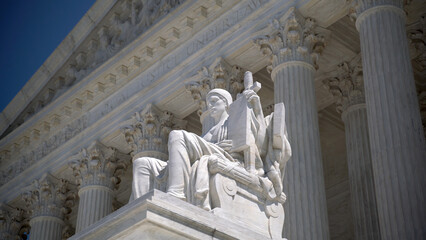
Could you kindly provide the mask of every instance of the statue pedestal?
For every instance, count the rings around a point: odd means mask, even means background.
[[[82,231],[68,239],[175,239],[266,239],[270,237],[256,231],[240,222],[233,221],[219,216],[183,201],[158,190],[154,190],[133,201]]]

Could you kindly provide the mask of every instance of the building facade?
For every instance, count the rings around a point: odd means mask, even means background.
[[[59,239],[79,236],[105,224],[108,218],[128,204],[132,189],[132,157],[142,155],[167,160],[167,134],[174,129],[182,129],[199,134],[203,133],[202,124],[206,93],[213,88],[227,89],[234,97],[244,89],[243,76],[246,70],[253,72],[255,80],[262,84],[259,94],[265,113],[272,111],[271,104],[284,102],[286,111],[286,122],[293,155],[287,165],[283,185],[287,196],[283,237],[290,239],[422,239],[426,237],[425,183],[426,179],[425,114],[426,79],[425,70],[426,5],[423,1],[373,0],[293,0],[181,0],[98,0],[0,115],[0,165],[1,239],[12,239],[29,233],[30,239]]]

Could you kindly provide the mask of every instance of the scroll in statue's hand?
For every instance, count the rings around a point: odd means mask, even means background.
[[[217,145],[223,149],[228,152],[231,150],[232,146],[232,140],[224,140],[215,144]]]

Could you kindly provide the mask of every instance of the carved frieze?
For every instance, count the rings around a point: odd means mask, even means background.
[[[69,100],[60,104],[61,108],[52,110],[52,115],[41,116],[40,120],[34,124],[35,134],[31,134],[32,129],[22,132],[21,136],[30,136],[29,146],[25,148],[17,144],[22,137],[13,137],[10,144],[1,149],[10,151],[10,157],[0,172],[0,185],[5,184],[23,172],[39,160],[45,157],[68,141],[63,139],[72,139],[89,125],[97,121],[112,111],[118,106],[129,99],[140,90],[145,88],[168,73],[190,56],[230,29],[268,1],[263,1],[243,3],[245,7],[233,10],[217,25],[207,26],[208,32],[198,35],[183,44],[183,48],[164,57],[157,61],[158,65],[148,69],[141,74],[142,80],[136,84],[125,94],[109,99],[110,93],[123,85],[111,86],[112,84],[105,79],[103,73],[96,81],[83,89]],[[200,22],[191,22],[199,15],[195,12],[188,8],[189,17],[185,17],[185,27],[181,28],[182,22],[175,28],[170,28],[172,38],[187,37],[187,32],[208,24],[208,21]],[[129,74],[137,66],[143,67],[147,64],[146,60],[148,56],[141,50],[129,57],[130,65],[125,65]],[[65,92],[67,87],[64,76],[56,78],[52,89],[58,88],[60,92]],[[75,53],[83,52],[79,56],[78,65],[84,62],[92,62],[90,50],[82,51],[78,49]],[[231,1],[220,6],[213,3],[206,5],[209,15],[216,11],[220,11],[226,5],[230,5]],[[149,44],[140,49],[150,49],[149,54],[153,60],[159,53],[155,45]],[[121,83],[120,74],[127,72],[121,68],[119,72],[114,69],[105,73],[110,74],[115,74],[117,83]],[[74,129],[74,122],[79,121],[81,125],[75,126],[77,130],[67,137],[67,123],[72,120],[70,127]],[[93,41],[89,41],[89,45],[95,50],[100,43],[97,37]],[[16,145],[20,152],[13,150],[13,145]],[[84,116],[79,116],[82,112],[86,112]],[[75,114],[80,109],[85,111]],[[98,104],[103,100],[102,107]],[[61,140],[56,142],[55,138]],[[115,7],[110,11],[115,11]]]
[[[279,19],[273,19],[272,26],[273,31],[271,34],[258,37],[253,41],[264,55],[270,56],[271,65],[268,67],[268,71],[285,62],[292,61],[300,61],[312,64],[318,69],[317,62],[319,55],[325,46],[325,40],[323,36],[316,32],[316,23],[314,19],[310,18],[304,18],[295,8],[291,8],[288,12]]]
[[[120,177],[127,168],[130,162],[128,156],[111,147],[108,147],[97,141],[95,141],[92,145],[87,148],[82,149],[79,153],[71,158],[69,164],[80,188],[92,185],[99,185],[107,187],[111,189],[115,189],[121,181]]]
[[[169,133],[175,129],[181,129],[185,127],[187,121],[180,120],[173,116],[173,114],[167,111],[161,111],[152,104],[148,104],[142,112],[136,112],[132,117],[132,124],[128,127],[121,129],[127,142],[133,151],[131,153],[132,157],[139,156],[137,157],[148,156],[164,160],[168,160],[168,150],[167,145]]]
[[[39,93],[20,115],[11,128],[15,128],[20,125],[29,118],[62,94],[68,88],[82,79],[133,40],[144,32],[168,13],[183,2],[185,0],[162,0],[158,1],[144,0],[119,0],[116,7],[112,8],[114,13],[102,21],[103,26],[98,29],[96,33],[89,36],[90,41],[87,44],[81,45],[64,65],[50,81],[49,87]],[[6,134],[14,129],[9,128]],[[58,84],[52,84],[55,80]]]
[[[46,140],[42,142],[39,146],[34,149],[26,151],[22,151],[18,156],[16,161],[5,169],[0,172],[0,185],[2,185],[16,176],[22,172],[40,159],[47,155],[66,142],[75,136],[83,130],[88,126],[88,121],[87,116],[82,116],[82,117],[68,124],[56,134],[50,137]],[[7,151],[3,154],[5,159],[8,155],[10,158],[10,153]]]
[[[325,88],[334,96],[336,103],[337,107],[336,108],[337,112],[341,113],[348,109],[348,107],[359,104],[365,104],[365,98],[362,67],[360,59],[358,61],[351,63],[347,62],[343,62],[337,66],[337,69],[333,75],[335,76],[324,80],[323,83]]]

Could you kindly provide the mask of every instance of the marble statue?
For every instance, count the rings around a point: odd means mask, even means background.
[[[212,127],[201,136],[182,130],[174,130],[170,132],[168,140],[168,148],[169,158],[167,162],[156,158],[144,157],[133,159],[133,179],[131,200],[138,198],[154,188],[165,191],[171,195],[207,210],[211,210],[219,215],[243,219],[248,218],[238,213],[228,213],[240,205],[244,205],[244,201],[240,203],[234,197],[230,201],[225,196],[233,196],[240,192],[248,192],[256,205],[262,198],[264,211],[263,215],[267,217],[278,217],[273,211],[283,212],[282,205],[286,198],[283,192],[282,183],[284,168],[291,155],[291,149],[287,138],[283,103],[275,104],[274,113],[265,117],[262,110],[260,99],[256,92],[260,89],[260,84],[253,81],[251,72],[246,72],[244,79],[245,90],[239,94],[234,102],[230,93],[223,89],[213,89],[206,95],[207,110],[214,123]],[[284,216],[280,216],[279,222],[284,222]],[[278,209],[270,210],[272,205]],[[228,208],[232,210],[220,211]]]

